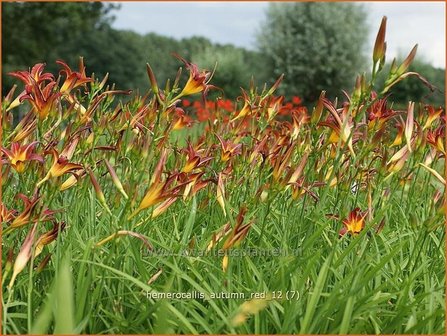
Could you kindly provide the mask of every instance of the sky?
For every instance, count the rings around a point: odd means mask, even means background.
[[[180,2],[122,2],[120,10],[115,12],[116,19],[113,26],[118,29],[132,30],[144,34],[151,32],[179,39],[194,36],[204,36],[216,43],[226,44],[228,43],[252,49],[256,48],[256,33],[260,28],[265,16],[265,11],[269,2]],[[387,58],[390,59],[399,55],[405,56],[417,42],[418,44],[418,58],[439,67],[445,68],[446,41],[445,30],[445,2],[396,2],[388,1],[386,2],[363,2],[368,14],[367,22],[370,28],[369,44],[372,51],[376,33],[383,15],[388,16],[387,27]]]

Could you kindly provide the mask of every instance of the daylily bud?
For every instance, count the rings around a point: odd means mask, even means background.
[[[411,64],[414,59],[415,56],[417,51],[418,45],[416,44],[410,52],[406,59],[404,61],[399,67],[396,72],[397,72],[397,76],[404,74]]]
[[[311,123],[315,124],[318,123],[321,117],[324,106],[325,91],[322,91],[319,98],[318,102],[312,113],[311,118]]]
[[[222,209],[224,214],[224,216],[226,216],[225,203],[225,190],[222,175],[222,173],[219,173],[218,177],[218,181],[216,198]]]
[[[53,254],[49,253],[44,258],[39,264],[36,269],[36,274],[37,274],[43,271],[43,270],[46,266],[50,260],[52,255]]]
[[[8,286],[11,289],[13,285],[18,274],[23,270],[30,259],[32,255],[32,248],[37,226],[37,221],[33,226],[31,230],[26,237],[18,255],[15,261],[13,268],[13,273],[12,277]]]
[[[374,47],[373,56],[373,63],[375,64],[383,58],[385,54],[385,45],[386,25],[387,18],[385,15],[382,19],[381,23],[376,39]]]
[[[159,89],[158,86],[155,76],[152,69],[149,64],[148,62],[147,64],[147,71],[148,75],[151,85],[151,87],[154,93],[157,94],[158,94]]]
[[[111,211],[108,206],[106,202],[105,197],[101,189],[99,184],[96,179],[93,173],[90,169],[87,169],[90,178],[95,190],[96,196],[100,202],[109,214],[112,215]]]
[[[8,273],[9,273],[12,268],[13,262],[13,248],[10,248],[8,251],[7,258],[4,267],[6,275]]]
[[[407,117],[405,128],[405,136],[408,148],[410,152],[412,151],[411,144],[411,137],[413,132],[414,124],[414,102],[409,102]]]
[[[105,163],[110,174],[112,178],[113,183],[125,198],[128,199],[128,196],[125,191],[114,169],[108,161],[109,160],[105,160]]]

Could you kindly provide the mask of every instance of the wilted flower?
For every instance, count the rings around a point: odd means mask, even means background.
[[[60,223],[55,222],[52,229],[41,235],[37,240],[35,246],[34,254],[34,258],[38,256],[42,251],[44,246],[49,244],[54,241],[57,237],[59,233],[63,231],[66,225],[64,221]]]
[[[242,206],[239,211],[239,213],[236,219],[236,224],[235,226],[225,241],[223,247],[225,251],[233,247],[238,247],[246,236],[253,223],[253,221],[243,224],[245,216],[247,209],[245,206]],[[228,265],[228,254],[225,254],[223,261],[223,271],[226,272]]]
[[[16,217],[17,213],[17,211],[13,209],[9,210],[8,210],[4,204],[0,202],[0,224],[7,223],[11,221]]]

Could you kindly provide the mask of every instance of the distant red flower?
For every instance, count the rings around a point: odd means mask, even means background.
[[[296,105],[300,105],[302,101],[302,99],[301,98],[297,96],[293,96],[292,99],[292,103]]]

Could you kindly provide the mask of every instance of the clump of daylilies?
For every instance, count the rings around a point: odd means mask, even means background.
[[[100,206],[97,216],[109,216],[115,226],[107,236],[97,237],[96,249],[119,237],[137,238],[150,247],[149,240],[139,231],[147,225],[156,225],[156,219],[170,211],[173,217],[191,202],[220,215],[223,223],[211,237],[202,237],[207,243],[206,251],[220,246],[225,252],[221,267],[226,271],[230,266],[229,251],[244,243],[252,232],[251,228],[261,222],[252,210],[261,204],[295,206],[313,206],[332,193],[350,204],[331,216],[339,221],[328,221],[328,228],[346,239],[374,226],[376,234],[382,231],[390,190],[408,187],[414,180],[431,178],[434,194],[431,204],[434,214],[441,214],[445,206],[445,180],[438,171],[445,159],[445,120],[443,108],[410,102],[405,110],[394,110],[388,94],[395,84],[409,76],[422,76],[406,71],[415,55],[415,48],[400,66],[394,62],[384,88],[374,87],[374,79],[383,68],[386,48],[384,19],[375,43],[371,78],[359,76],[352,91],[343,102],[329,100],[323,91],[314,108],[308,110],[297,95],[290,100],[275,94],[282,78],[259,91],[252,83],[235,102],[224,99],[207,100],[207,91],[218,89],[211,84],[213,74],[176,55],[188,72],[186,83],[182,86],[182,70],[163,89],[157,81],[155,71],[147,64],[148,92],[143,96],[136,95],[119,102],[119,96],[132,93],[107,86],[107,77],[101,80],[87,74],[82,57],[77,72],[61,61],[56,62],[62,67],[58,76],[45,72],[45,64],[38,64],[29,70],[9,73],[23,83],[24,90],[16,96],[14,87],[4,99],[2,105],[1,171],[3,190],[0,212],[5,245],[12,248],[8,255],[12,271],[9,287],[32,258],[43,258],[40,263],[34,262],[41,269],[49,262],[54,242],[62,240],[61,231],[69,229],[69,206],[53,207],[67,199],[86,199],[85,188],[91,188]],[[27,112],[20,120],[18,110]],[[16,252],[13,246],[22,246]],[[201,99],[193,100],[200,93]]]

